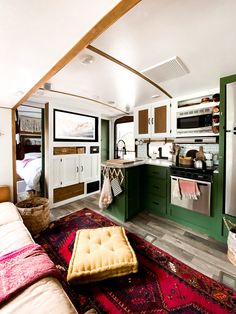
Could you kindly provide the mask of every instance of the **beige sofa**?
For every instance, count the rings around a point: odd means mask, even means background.
[[[52,277],[47,277],[37,281],[15,297],[10,300],[2,307],[0,307],[0,314],[55,314],[73,314],[77,312],[57,279]],[[0,255],[5,254],[30,243],[34,242],[29,232],[23,223],[21,216],[19,214],[15,205],[9,202],[0,203]]]

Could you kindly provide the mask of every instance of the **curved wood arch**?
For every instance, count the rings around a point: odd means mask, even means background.
[[[123,67],[131,72],[135,74],[155,87],[162,92],[171,99],[172,97],[171,95],[160,86],[150,79],[144,75],[140,72],[131,67],[115,58],[108,54],[91,45],[88,45],[87,48],[88,49],[96,53],[113,62]]]

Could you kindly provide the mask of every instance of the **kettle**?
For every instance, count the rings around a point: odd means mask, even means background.
[[[203,160],[200,159],[196,160],[195,158],[194,164],[194,168],[201,169],[206,169],[206,162]]]

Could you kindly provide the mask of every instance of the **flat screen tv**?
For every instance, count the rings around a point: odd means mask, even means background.
[[[94,142],[98,142],[98,117],[82,114],[55,109],[54,110],[54,141],[73,141]]]

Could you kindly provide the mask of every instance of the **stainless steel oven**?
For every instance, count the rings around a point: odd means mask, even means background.
[[[178,169],[176,168],[171,170],[171,204],[179,206],[189,210],[193,211],[209,216],[211,215],[211,191],[212,173],[208,173],[204,172],[196,171],[193,169],[183,171],[183,169]],[[181,196],[181,190],[180,193],[180,197],[177,197],[173,192],[175,188],[176,184],[179,184],[178,180],[182,180],[193,181],[197,183],[200,194],[196,200]]]

